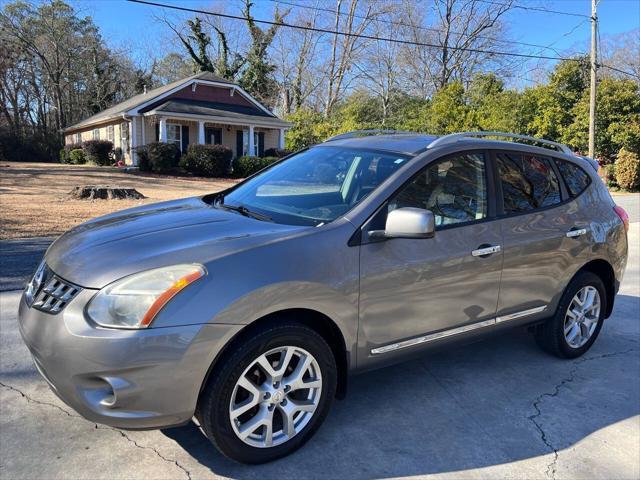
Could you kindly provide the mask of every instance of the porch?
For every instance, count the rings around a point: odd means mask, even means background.
[[[234,158],[247,155],[254,156],[264,156],[264,151],[274,148],[284,149],[285,132],[292,124],[273,117],[251,115],[217,116],[186,113],[164,112],[155,109],[138,116],[132,117],[132,136],[131,143],[134,152],[136,146],[142,146],[154,141],[168,142],[175,143],[182,153],[186,152],[190,144],[220,144],[232,150]],[[132,161],[135,165],[137,161],[134,153]]]

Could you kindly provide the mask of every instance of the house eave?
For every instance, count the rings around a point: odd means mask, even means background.
[[[223,116],[217,116],[198,114],[190,114],[151,110],[142,115],[147,117],[156,115],[171,118],[182,119],[194,121],[208,121],[213,123],[217,123],[242,126],[251,125],[263,128],[283,128],[288,129],[294,126],[292,123],[281,120],[276,117],[256,117],[249,119],[242,119]],[[269,118],[271,121],[264,121],[265,118]]]

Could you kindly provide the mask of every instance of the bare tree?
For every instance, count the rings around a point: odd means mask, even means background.
[[[324,112],[325,116],[329,116],[347,86],[348,80],[348,75],[357,55],[365,45],[365,41],[358,37],[364,33],[377,15],[374,2],[367,2],[360,0],[348,0],[348,5],[343,10],[343,0],[336,0],[333,27],[336,32],[341,31],[343,35],[332,34],[331,51],[326,70],[326,95]],[[359,4],[363,6],[361,13],[358,8]]]
[[[306,30],[283,29],[276,39],[273,51],[273,56],[276,61],[276,78],[280,86],[281,94],[281,105],[283,113],[288,114],[297,110],[305,104],[311,95],[315,93],[323,81],[323,76],[319,73],[322,64],[318,60],[318,46],[323,34],[314,31]],[[319,17],[318,10],[314,10],[311,16],[299,13],[294,20],[295,24],[315,28]]]

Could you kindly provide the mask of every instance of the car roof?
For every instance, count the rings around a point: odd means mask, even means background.
[[[406,132],[359,135],[353,136],[330,139],[317,146],[340,146],[350,148],[357,148],[379,150],[402,154],[417,155],[426,151],[431,143],[441,136]],[[542,154],[552,154],[565,158],[569,157],[573,160],[593,168],[597,171],[597,162],[590,158],[577,155],[567,155],[552,149],[528,144],[502,140],[483,138],[464,137],[457,140],[457,144],[472,148],[482,149],[489,148],[503,148],[527,151],[537,151]]]
[[[395,134],[389,134],[358,136],[330,140],[318,145],[325,146],[336,146],[382,150],[399,153],[415,155],[426,150],[430,143],[437,139],[439,136],[414,133],[397,133]]]

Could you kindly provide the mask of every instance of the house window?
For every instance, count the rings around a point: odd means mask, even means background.
[[[111,125],[107,127],[107,140],[111,141],[112,143],[114,140],[114,127],[115,126]]]
[[[100,130],[97,128],[93,130],[93,140],[99,140],[100,138]]]
[[[167,140],[168,143],[175,143],[180,150],[182,142],[181,135],[181,126],[177,124],[166,124]]]
[[[76,133],[75,136],[75,142],[76,144],[80,144],[82,142],[81,133]]]

